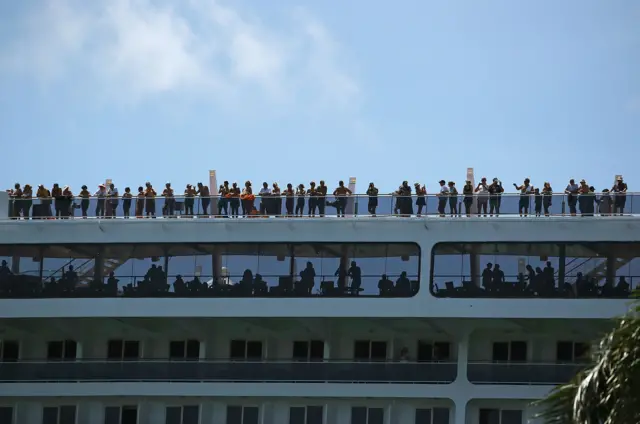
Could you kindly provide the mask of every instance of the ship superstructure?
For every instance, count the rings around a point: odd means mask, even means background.
[[[635,216],[575,217],[498,217],[380,216],[364,219],[348,214],[346,218],[194,219],[104,219],[18,220],[0,219],[0,318],[0,424],[520,424],[536,415],[531,403],[573,376],[585,363],[591,342],[611,326],[610,319],[627,311],[638,276],[639,226]]]

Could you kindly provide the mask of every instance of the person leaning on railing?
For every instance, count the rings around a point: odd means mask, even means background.
[[[81,190],[79,194],[79,196],[81,199],[81,211],[82,217],[86,219],[88,215],[87,212],[89,207],[91,194],[90,193],[87,186],[86,185],[82,185]]]
[[[368,211],[372,216],[376,216],[376,211],[378,204],[378,196],[379,190],[375,186],[373,182],[371,182],[368,188],[366,193],[368,197]]]

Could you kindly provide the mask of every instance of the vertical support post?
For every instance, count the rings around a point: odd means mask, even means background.
[[[341,248],[341,252],[340,263],[339,265],[340,269],[338,285],[339,289],[342,290],[346,289],[347,285],[347,277],[346,277],[349,267],[349,261],[348,248],[345,244]]]
[[[566,264],[566,244],[559,244],[559,254],[558,277],[558,288],[561,289],[563,288],[565,282]]]
[[[616,257],[612,256],[607,256],[606,261],[606,282],[612,284],[616,283],[615,282],[616,272],[617,271],[616,266]]]
[[[223,284],[222,277],[222,257],[217,247],[215,247],[213,251],[211,259],[212,259],[212,276],[214,284]]]
[[[468,377],[467,375],[468,365],[469,347],[470,331],[464,331],[463,333],[459,334],[457,346],[457,371],[456,382],[463,382],[468,383]]]
[[[349,180],[348,189],[355,195],[347,198],[347,203],[345,213],[346,211],[346,215],[357,215],[357,203],[359,199],[356,196],[357,192],[356,191],[356,177],[350,177]]]
[[[41,284],[43,283],[44,263],[44,248],[40,248],[39,251],[39,258],[38,256],[39,264],[39,279]]]
[[[473,188],[475,189],[476,186],[474,172],[474,168],[467,168],[466,176],[466,180],[470,181]],[[471,207],[471,209],[472,213],[476,212],[477,214],[477,196],[473,195],[473,201]]]
[[[481,270],[480,263],[480,259],[476,248],[472,246],[472,251],[470,255],[469,254],[470,264],[471,280],[472,284],[476,287],[481,287],[480,280]]]
[[[100,247],[94,259],[94,280],[100,283],[104,283],[104,248]]]
[[[168,271],[169,261],[168,251],[169,250],[165,249],[164,254],[164,271],[166,279],[165,280],[165,284],[169,284],[169,269]]]
[[[218,196],[218,189],[216,171],[214,170],[210,170],[209,173],[209,185],[210,195],[216,197],[214,196]],[[214,206],[216,205],[212,205],[212,207]]]
[[[289,255],[290,259],[289,270],[289,274],[292,279],[292,281],[295,281],[296,277],[296,267],[295,256],[294,247],[292,243],[289,247]]]

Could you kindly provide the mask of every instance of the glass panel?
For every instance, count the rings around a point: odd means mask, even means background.
[[[323,424],[323,415],[324,408],[321,406],[307,406],[307,420],[306,424]]]
[[[324,342],[320,340],[312,340],[310,343],[310,358],[312,361],[315,360],[322,360],[324,357]]]
[[[240,406],[227,406],[226,415],[226,424],[242,424],[242,407]]]
[[[359,360],[370,360],[370,341],[366,340],[359,340],[354,342],[354,359]]]
[[[369,408],[367,412],[368,412],[368,419],[367,424],[384,424],[384,409],[382,408]]]
[[[199,424],[199,411],[200,409],[198,405],[183,406],[183,419],[182,424]]]
[[[378,361],[385,361],[387,356],[387,343],[379,341],[373,341],[371,344],[371,359]]]
[[[20,345],[18,341],[4,340],[6,341],[2,341],[2,362],[17,362],[19,358]]]
[[[77,343],[73,340],[65,340],[64,345],[64,359],[67,360],[74,360],[76,359],[77,351]]]
[[[367,408],[365,407],[352,407],[351,412],[351,424],[367,424]]]
[[[0,423],[13,424],[13,407],[0,407]]]
[[[138,414],[137,407],[135,406],[123,406],[122,409],[122,413],[121,418],[122,416],[121,424],[137,424],[138,418]]]
[[[450,343],[446,342],[435,342],[434,345],[434,359],[440,361],[445,361],[451,359],[450,354]]]
[[[246,341],[242,340],[231,340],[230,345],[230,359],[246,359]]]
[[[247,359],[252,360],[262,360],[263,350],[262,342],[260,341],[251,341],[247,342]]]
[[[139,359],[139,342],[137,341],[125,341],[124,344],[123,358],[127,360],[132,360]]]
[[[59,424],[58,421],[58,415],[59,411],[57,407],[44,407],[43,410],[43,419],[42,424]]]
[[[372,296],[403,297],[416,295],[419,287],[420,248],[412,243],[245,243],[209,244],[169,243],[165,244],[151,244],[14,246],[0,245],[0,254],[16,254],[20,260],[20,275],[12,275],[9,263],[11,256],[0,256],[7,263],[0,268],[0,297],[112,297],[119,296],[152,297],[325,296]],[[96,267],[96,257],[102,257],[103,267]],[[220,269],[213,269],[214,258]],[[40,262],[44,267],[40,277]]]
[[[449,424],[449,420],[450,412],[448,408],[434,408],[433,411],[433,424]]]
[[[494,342],[493,345],[493,350],[492,361],[509,361],[509,343],[505,342]]]
[[[184,359],[185,355],[185,342],[183,341],[171,341],[169,345],[169,355],[170,359]]]
[[[502,417],[501,424],[523,424],[523,412],[520,410],[502,410],[501,413]]]
[[[523,341],[511,341],[511,346],[510,361],[516,361],[525,362],[527,359],[527,343]]]
[[[120,407],[106,407],[105,410],[105,419],[104,423],[107,424],[121,424],[120,421],[121,416],[120,418],[121,411]]]
[[[418,342],[417,351],[417,360],[422,362],[429,361],[433,360],[433,346],[429,343],[428,343],[420,341]]]
[[[415,424],[432,424],[431,417],[432,419],[432,410],[430,409],[416,409],[415,416]]]
[[[500,411],[497,409],[480,409],[479,418],[479,424],[500,424]]]
[[[47,360],[59,360],[63,358],[63,341],[52,341],[47,343]]]
[[[243,420],[242,424],[258,424],[259,422],[259,408],[257,407],[244,407],[243,410]]]
[[[561,342],[557,342],[556,355],[556,360],[560,362],[572,362],[574,358],[573,357],[573,342],[559,341]]]
[[[68,405],[66,406],[60,406],[60,420],[59,424],[76,424],[76,405]]]
[[[305,341],[293,341],[293,351],[292,356],[294,360],[300,360],[305,361],[308,359],[309,351],[309,342]]]
[[[289,424],[306,424],[305,421],[306,408],[304,407],[290,407],[289,416]]]
[[[124,342],[121,340],[109,340],[107,348],[107,358],[113,360],[122,360]]]
[[[200,342],[197,340],[189,340],[187,341],[186,352],[186,357],[189,359],[199,359],[200,355]]]
[[[166,410],[166,415],[165,424],[183,424],[181,423],[182,413],[182,408],[180,407],[167,407]]]

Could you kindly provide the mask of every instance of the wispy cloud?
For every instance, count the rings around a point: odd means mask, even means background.
[[[217,0],[193,0],[171,3],[160,0],[50,0],[32,10],[14,44],[0,48],[1,69],[17,71],[48,84],[64,81],[76,81],[94,88],[99,93],[127,103],[136,102],[167,93],[204,96],[218,102],[231,104],[249,93],[262,101],[280,104],[330,105],[334,108],[357,108],[361,97],[361,88],[344,63],[341,47],[319,20],[307,13],[293,12],[288,25],[269,25],[236,8]]]

